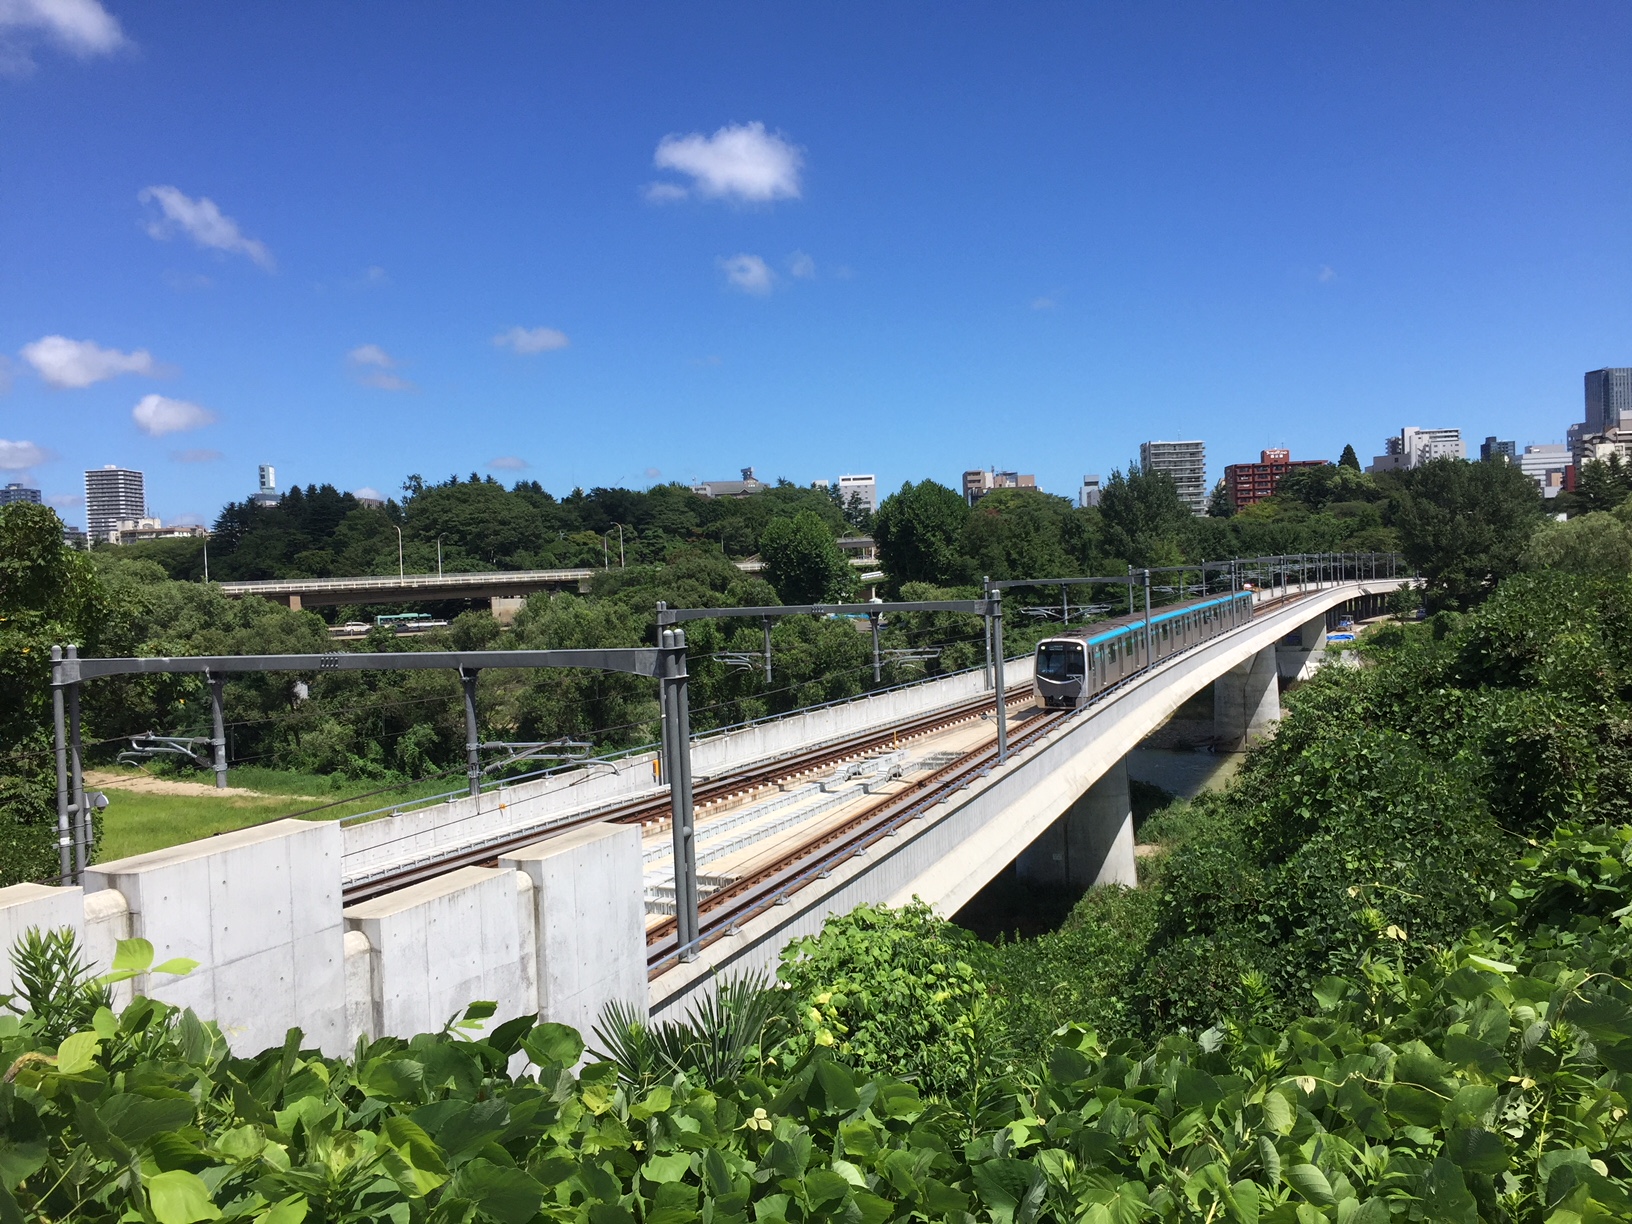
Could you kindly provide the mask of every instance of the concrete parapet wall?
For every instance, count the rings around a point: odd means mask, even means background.
[[[367,939],[371,964],[367,980],[371,996],[363,1036],[407,1036],[436,1030],[475,1000],[492,1000],[498,1005],[498,1017],[507,1018],[537,1010],[533,975],[523,963],[533,954],[530,922],[524,932],[517,900],[518,888],[532,889],[529,878],[511,869],[467,867],[344,910],[346,927]],[[347,1010],[362,1019],[361,1000],[354,999]],[[360,986],[363,975],[354,964],[352,981]]]
[[[434,856],[451,849],[511,833],[547,832],[550,823],[665,792],[654,767],[655,753],[645,753],[485,792],[479,799],[460,797],[441,804],[344,827],[344,873],[348,881]],[[987,691],[982,671],[972,671],[693,739],[692,774],[697,781],[730,773],[736,769],[974,699]],[[1005,680],[1012,691],[1030,686],[1033,660],[1029,657],[1008,662]]]
[[[551,1020],[573,1026],[588,1038],[605,1004],[617,998],[644,1011],[646,1004],[645,917],[640,832],[632,826],[596,825],[567,833],[503,857],[500,864],[530,879],[528,926],[536,932],[536,986],[539,1012]]]
[[[44,931],[67,926],[83,941],[84,923],[84,898],[82,889],[76,886],[60,887],[31,883],[22,883],[0,889],[0,994],[11,993],[17,989],[9,953],[14,944],[32,927]]]
[[[85,872],[86,891],[113,890],[124,899],[129,935],[151,941],[160,960],[188,956],[200,966],[186,977],[140,977],[133,989],[217,1020],[236,1053],[255,1052],[282,1041],[288,1027],[302,1026],[311,1042],[334,1054],[344,1049],[344,981],[340,889],[341,831],[332,823],[283,820],[92,867]],[[99,941],[106,945],[122,923],[118,904],[98,899]]]

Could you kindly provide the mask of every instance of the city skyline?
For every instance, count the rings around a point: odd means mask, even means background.
[[[0,197],[12,253],[1,314],[0,481],[31,480],[73,516],[80,471],[111,462],[147,472],[153,508],[167,519],[204,518],[256,489],[243,473],[270,462],[295,481],[392,494],[410,472],[536,479],[549,489],[717,480],[745,462],[798,483],[864,469],[885,496],[908,478],[954,482],[973,450],[1066,496],[1084,471],[1121,469],[1149,436],[1206,438],[1216,472],[1267,447],[1327,457],[1421,419],[1527,443],[1558,442],[1579,414],[1580,372],[1626,362],[1632,244],[1614,203],[1632,183],[1623,123],[1632,83],[1575,72],[1584,50],[1632,34],[1632,14],[1609,4],[1489,15],[1468,4],[1428,12],[1065,8],[955,14],[839,6],[816,14],[730,5],[684,14],[493,7],[473,22],[412,6],[387,28],[345,9],[297,25],[279,10],[181,11],[86,0],[101,27],[3,26],[12,180],[32,187]],[[1074,445],[991,435],[993,421],[1064,425]],[[1572,190],[1581,148],[1601,149],[1593,193]]]

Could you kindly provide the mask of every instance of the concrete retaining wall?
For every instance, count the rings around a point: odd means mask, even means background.
[[[109,970],[119,940],[138,936],[153,943],[158,961],[189,956],[200,966],[187,976],[148,975],[115,987],[115,1005],[122,1008],[136,990],[217,1021],[235,1052],[250,1055],[283,1042],[288,1027],[303,1028],[308,1042],[331,1054],[345,1053],[361,1037],[402,1036],[434,1030],[478,999],[498,1003],[497,1021],[531,1013],[588,1030],[608,998],[645,1006],[644,908],[638,830],[621,826],[591,826],[519,851],[500,868],[467,868],[342,911],[338,827],[331,823],[288,820],[97,866],[85,874],[87,890],[26,884],[0,889],[0,993],[10,989],[9,946],[30,927],[72,929],[96,971]]]

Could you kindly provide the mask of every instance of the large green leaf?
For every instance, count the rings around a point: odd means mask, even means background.
[[[196,1224],[201,1221],[219,1218],[221,1212],[213,1201],[206,1183],[193,1173],[182,1170],[173,1170],[159,1173],[144,1181],[150,1207],[159,1224]]]
[[[1320,1206],[1332,1206],[1336,1201],[1332,1187],[1326,1175],[1316,1166],[1310,1163],[1299,1163],[1287,1169],[1285,1175],[1287,1180],[1303,1197]]]
[[[448,1193],[455,1197],[466,1199],[474,1203],[479,1213],[502,1224],[524,1224],[534,1218],[547,1192],[542,1185],[522,1170],[497,1164],[478,1156],[460,1168],[449,1186]]]

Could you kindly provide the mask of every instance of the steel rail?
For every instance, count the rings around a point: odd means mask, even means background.
[[[374,876],[359,876],[342,887],[343,905],[356,904],[466,866],[491,862],[502,854],[589,824],[603,822],[646,825],[671,818],[671,808],[667,796],[659,795],[590,809],[521,831],[513,831]],[[699,782],[694,789],[697,807],[716,805],[740,794],[762,788],[905,739],[918,738],[979,717],[996,702],[985,696],[953,706],[942,708],[882,730],[865,731],[812,748],[781,756],[718,779]],[[1011,705],[1030,698],[1029,692],[1008,698]]]

